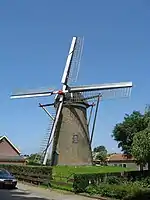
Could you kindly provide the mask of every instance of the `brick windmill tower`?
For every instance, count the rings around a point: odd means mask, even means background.
[[[40,107],[43,108],[50,118],[52,122],[50,131],[43,154],[43,159],[42,163],[46,165],[49,153],[51,157],[51,166],[56,165],[92,165],[92,156],[91,147],[98,109],[98,106],[101,99],[117,97],[118,94],[120,98],[121,97],[129,97],[132,86],[132,82],[127,82],[104,84],[75,86],[71,86],[71,82],[76,81],[79,70],[80,62],[82,53],[83,45],[83,38],[77,37],[73,37],[66,63],[61,81],[62,85],[62,89],[58,90],[50,90],[21,92],[16,93],[11,95],[11,99],[20,98],[39,97],[55,95],[54,102],[49,104],[40,104]],[[95,104],[95,113],[93,119],[91,132],[90,134],[89,126],[91,119],[92,111]],[[50,113],[45,107],[52,106],[55,108],[55,114],[53,117]],[[89,116],[87,114],[90,107],[91,109]],[[91,101],[96,103],[91,103]]]

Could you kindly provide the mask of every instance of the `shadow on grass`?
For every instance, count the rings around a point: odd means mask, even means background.
[[[31,192],[26,192],[20,191],[17,189],[0,189],[0,200],[47,200],[47,198],[45,198],[39,197],[35,195],[30,193]]]

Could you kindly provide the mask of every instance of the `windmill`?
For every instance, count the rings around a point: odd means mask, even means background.
[[[61,81],[62,85],[62,90],[54,90],[50,89],[44,90],[32,90],[25,92],[21,92],[15,93],[11,95],[11,99],[20,98],[38,97],[49,96],[55,95],[54,102],[50,104],[38,104],[47,114],[52,122],[51,127],[47,141],[47,144],[43,153],[43,163],[45,166],[51,149],[51,166],[56,165],[92,165],[92,156],[91,145],[93,137],[96,120],[97,113],[100,100],[109,98],[124,97],[129,97],[132,86],[132,82],[127,82],[104,84],[91,85],[79,86],[72,86],[72,82],[76,82],[79,70],[80,63],[82,52],[84,39],[81,37],[73,37],[66,63]],[[55,108],[56,113],[53,117],[50,112],[45,108],[51,106]],[[95,112],[90,135],[89,131],[91,122],[92,114],[95,105]],[[89,109],[87,108],[91,108],[88,120],[87,114]]]

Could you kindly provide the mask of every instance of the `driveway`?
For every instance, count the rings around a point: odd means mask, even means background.
[[[13,190],[1,189],[0,190],[0,200],[48,200],[46,199],[51,200],[92,200],[92,198],[85,197],[73,194],[73,193],[61,191],[60,192],[58,191],[47,189],[40,188],[35,186],[28,185],[26,184],[18,183],[18,189]]]

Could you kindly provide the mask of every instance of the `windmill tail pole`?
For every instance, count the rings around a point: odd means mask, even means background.
[[[91,117],[92,117],[93,107],[96,105],[92,104],[91,107],[90,113],[89,117],[88,126],[90,125]]]
[[[51,119],[52,120],[54,120],[53,116],[49,113],[51,112],[48,112],[48,111],[44,106],[39,103],[39,107],[41,107],[47,114]]]
[[[90,143],[91,146],[93,138],[95,127],[96,121],[98,110],[100,99],[101,96],[99,94],[97,101],[95,113],[93,124],[91,136]]]

